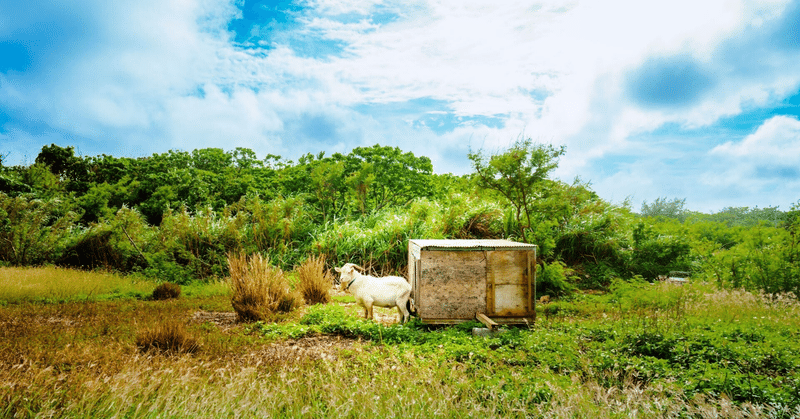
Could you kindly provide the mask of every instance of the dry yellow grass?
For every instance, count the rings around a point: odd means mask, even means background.
[[[228,254],[228,260],[230,275],[229,281],[232,292],[231,303],[239,321],[247,322],[268,320],[275,312],[290,312],[302,304],[302,298],[299,294],[292,292],[282,270],[269,264],[269,260],[257,253],[249,257],[243,254]]]
[[[307,304],[328,304],[331,300],[331,290],[333,283],[333,278],[329,272],[325,270],[325,260],[323,255],[310,257],[296,269],[299,279],[298,290],[302,295]]]
[[[198,341],[186,331],[183,324],[174,320],[143,329],[137,334],[136,341],[136,346],[143,352],[150,352],[154,351],[169,354],[176,354],[193,353],[197,352],[200,348]]]
[[[193,315],[203,309],[230,310],[230,296],[220,296],[159,301],[125,300],[55,304],[11,304],[0,308],[0,417],[363,417],[545,417],[550,418],[779,417],[773,405],[735,404],[726,398],[686,397],[681,391],[681,383],[649,384],[627,379],[612,387],[580,374],[560,375],[537,363],[513,368],[513,373],[528,377],[519,381],[539,389],[512,399],[501,387],[518,384],[510,374],[507,383],[497,379],[504,365],[456,361],[446,355],[446,347],[417,351],[401,346],[381,345],[335,336],[312,336],[300,339],[270,340],[255,332],[252,326],[230,324],[223,327]],[[203,347],[198,353],[165,355],[160,351],[142,352],[136,345],[144,331],[162,327],[167,318]],[[694,304],[704,309],[727,304],[726,309],[747,306],[749,315],[770,318],[766,309],[775,304],[797,315],[797,302],[764,301],[743,293],[717,293]],[[800,416],[800,410],[793,410],[783,417]]]

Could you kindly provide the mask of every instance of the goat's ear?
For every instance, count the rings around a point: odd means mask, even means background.
[[[334,268],[336,272],[340,273],[342,272],[342,268],[336,267]]]

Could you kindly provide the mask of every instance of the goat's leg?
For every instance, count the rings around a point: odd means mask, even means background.
[[[397,308],[399,315],[399,320],[400,324],[402,324],[406,323],[409,319],[410,315],[406,308],[405,309],[405,305],[398,303]]]
[[[409,303],[410,301],[410,291],[400,296],[396,301],[396,305],[400,316],[400,323],[402,324],[408,322],[410,318],[410,313],[407,307],[408,306],[410,307]]]

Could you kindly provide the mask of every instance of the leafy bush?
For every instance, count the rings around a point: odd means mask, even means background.
[[[630,254],[629,269],[633,275],[639,275],[650,281],[654,280],[660,275],[664,275],[671,271],[689,271],[691,267],[689,261],[691,247],[685,232],[674,232],[678,234],[662,234],[653,227],[640,222],[633,230],[633,248]]]
[[[8,262],[14,265],[35,265],[53,261],[60,255],[67,243],[78,216],[65,202],[57,198],[47,199],[39,199],[20,196],[12,198],[0,191],[0,261]]]
[[[380,273],[396,272],[407,265],[407,242],[409,238],[424,234],[419,232],[422,227],[421,223],[413,218],[408,213],[397,210],[385,210],[360,220],[331,223],[315,234],[314,241],[312,245],[314,249],[324,255],[326,259],[338,265],[348,262],[354,262],[368,269],[372,269]]]
[[[792,293],[800,299],[800,224],[790,225],[785,228],[762,226],[755,227],[741,233],[738,243],[726,249],[713,249],[705,255],[704,262],[700,268],[702,277],[716,281],[720,285],[733,288],[744,288],[751,291],[762,290],[774,296],[784,293]]]
[[[568,269],[564,263],[559,261],[555,261],[548,264],[543,264],[540,270],[537,274],[536,289],[537,295],[548,295],[551,297],[559,297],[571,294],[574,290],[574,286],[568,281],[567,276],[571,274],[572,270]]]
[[[181,289],[180,285],[168,282],[166,282],[157,286],[153,291],[151,298],[154,300],[162,300],[178,298],[181,294]]]
[[[231,298],[232,305],[237,315],[237,320],[242,322],[261,321],[268,320],[275,312],[288,312],[300,305],[301,298],[298,294],[292,293],[281,269],[270,265],[268,259],[258,254],[253,254],[250,258],[241,253],[228,255],[228,264],[230,272],[230,283],[233,294]]]

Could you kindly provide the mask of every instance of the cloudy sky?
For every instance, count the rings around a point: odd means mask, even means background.
[[[688,209],[712,212],[731,206],[789,208],[800,199],[800,1],[692,0],[647,1],[635,0],[554,1],[394,0],[115,0],[35,0],[0,2],[0,151],[6,164],[30,164],[44,145],[74,146],[80,155],[145,156],[173,149],[248,147],[264,158],[270,152],[291,160],[309,152],[349,152],[352,148],[380,143],[432,158],[435,173],[470,173],[468,150],[500,151],[521,136],[568,147],[556,174],[562,181],[587,180],[601,197],[617,204],[629,198],[635,210],[659,197],[686,199]]]

